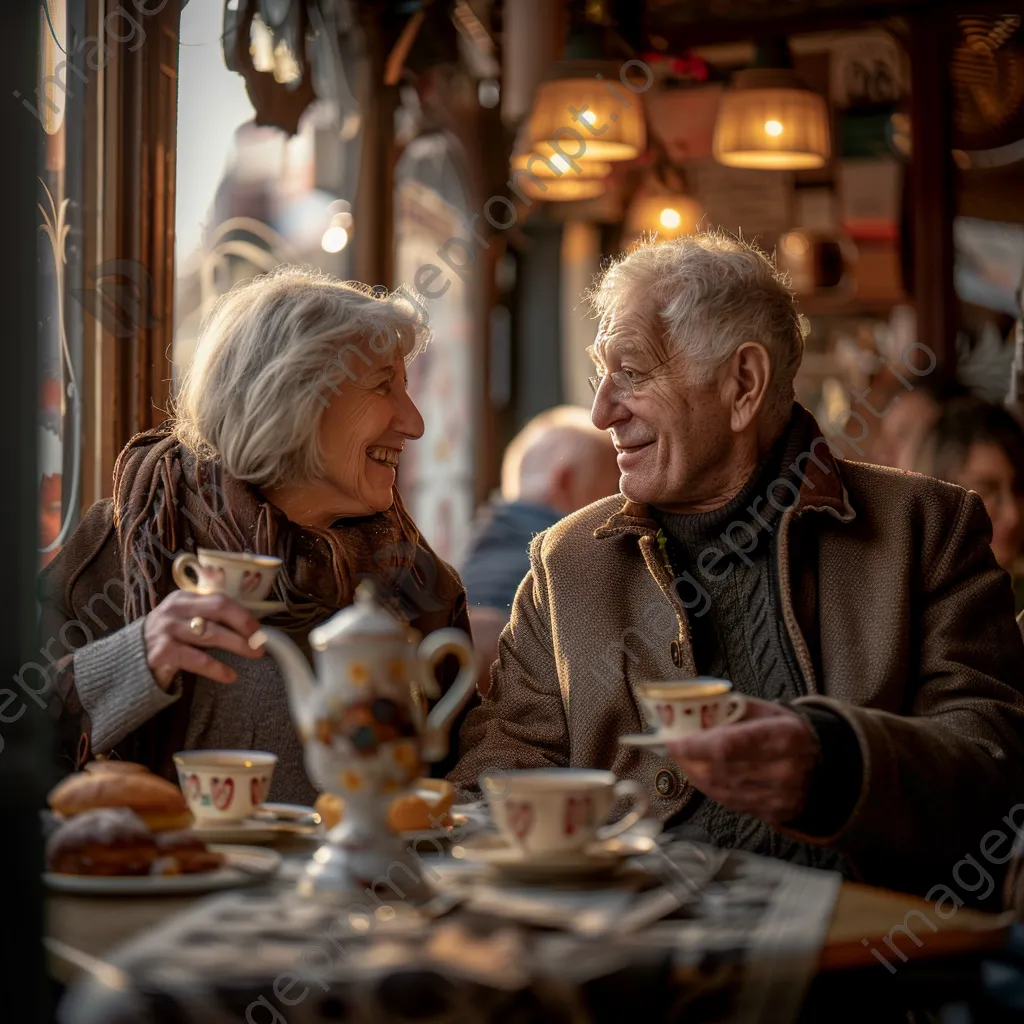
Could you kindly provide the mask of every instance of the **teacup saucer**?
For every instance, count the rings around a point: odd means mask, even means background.
[[[642,733],[640,734],[627,734],[617,737],[620,744],[650,749],[653,753],[667,754],[666,739],[658,733]]]
[[[229,843],[270,843],[288,836],[319,838],[323,833],[318,816],[312,808],[298,805],[264,804],[251,816],[238,822],[228,822],[213,824],[193,824],[192,831],[206,842]],[[282,813],[274,814],[273,810],[281,807]]]
[[[282,601],[239,601],[238,603],[244,608],[252,613],[257,619],[261,619],[269,615],[278,613],[287,609],[287,603]]]
[[[606,840],[593,842],[581,850],[538,855],[530,855],[513,845],[502,835],[491,833],[480,834],[452,849],[452,858],[486,866],[508,876],[538,880],[546,878],[566,879],[574,877],[599,875],[613,871],[627,858],[651,852],[657,844],[650,836],[627,833]]]

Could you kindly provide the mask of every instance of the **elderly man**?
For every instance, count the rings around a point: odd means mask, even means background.
[[[811,415],[794,401],[793,381],[802,357],[804,329],[790,293],[769,259],[744,243],[712,234],[639,248],[610,267],[592,295],[599,316],[592,421],[610,432],[617,449],[622,497],[600,500],[537,536],[492,675],[491,694],[463,725],[461,761],[449,778],[469,790],[486,769],[574,766],[605,768],[648,785],[654,813],[670,825],[723,845],[837,870],[872,883],[921,892],[947,882],[966,854],[994,853],[988,863],[1004,863],[1011,846],[993,838],[1024,794],[1024,646],[1014,620],[1010,581],[991,555],[989,520],[977,495],[932,479],[834,458]],[[725,678],[748,699],[743,721],[706,730],[671,746],[669,757],[616,743],[619,736],[645,729],[634,690],[640,681],[693,678],[701,674]]]
[[[520,582],[529,570],[529,548],[532,538],[566,515],[618,491],[619,472],[616,463],[616,453],[607,433],[595,427],[586,408],[560,405],[533,417],[508,445],[502,462],[500,498],[490,502],[483,512],[467,556],[459,570],[466,590],[475,646],[480,657],[479,692],[488,692],[491,663],[496,659],[499,635],[509,620],[511,605]]]

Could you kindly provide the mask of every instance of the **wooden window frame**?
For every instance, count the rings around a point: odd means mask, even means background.
[[[133,435],[156,426],[167,417],[171,398],[173,321],[175,172],[179,0],[143,3],[153,13],[132,14],[143,28],[120,41],[111,32],[126,34],[115,15],[122,0],[92,0],[88,21],[89,32],[105,44],[106,61],[90,80],[85,149],[86,183],[83,264],[87,269],[85,287],[96,289],[105,308],[114,306],[109,317],[87,316],[83,341],[84,430],[81,510],[112,493],[113,471],[118,453]]]

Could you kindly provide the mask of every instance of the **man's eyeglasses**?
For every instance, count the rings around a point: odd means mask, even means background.
[[[596,394],[604,381],[608,377],[612,389],[609,398],[614,402],[619,402],[632,398],[635,393],[634,382],[639,383],[642,378],[633,370],[620,370],[608,374],[592,376],[588,378],[592,391]]]
[[[621,370],[606,374],[587,377],[592,390],[596,394],[606,378],[610,380],[612,390],[609,397],[614,403],[630,399],[634,396],[638,388],[655,378],[661,370],[682,354],[681,350],[677,351],[657,364],[644,374],[634,370]]]

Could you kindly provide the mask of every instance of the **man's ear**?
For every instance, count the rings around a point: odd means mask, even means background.
[[[573,490],[575,479],[575,472],[571,464],[563,461],[558,463],[551,471],[548,488],[548,505],[557,511],[568,512],[574,510],[573,504],[575,497]]]
[[[756,419],[764,404],[771,378],[771,363],[769,354],[762,344],[754,342],[745,342],[738,347],[729,362],[723,386],[723,396],[729,407],[731,429],[738,433],[750,426]]]

